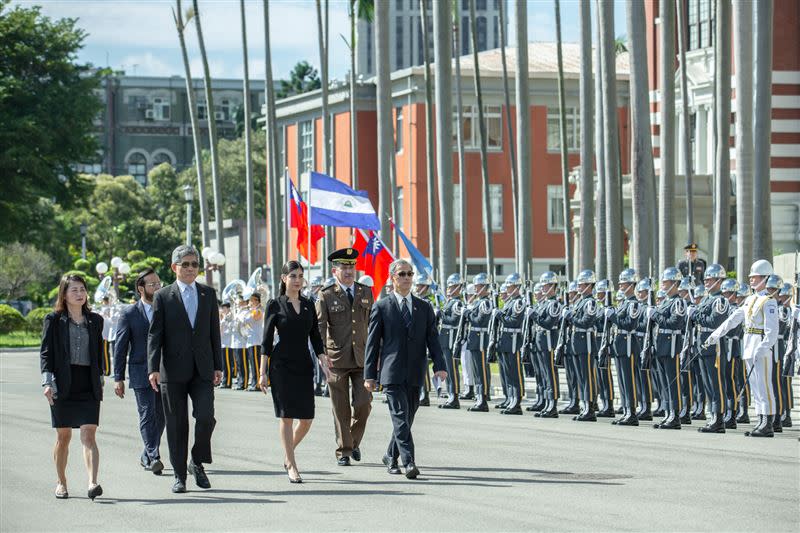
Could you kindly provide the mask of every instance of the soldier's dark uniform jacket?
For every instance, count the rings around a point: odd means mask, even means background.
[[[702,285],[707,265],[705,260],[701,258],[698,258],[691,262],[691,274],[693,277],[696,285]],[[688,259],[684,259],[679,262],[677,266],[683,277],[690,277],[690,264]]]
[[[721,325],[728,318],[730,311],[730,305],[727,299],[719,291],[709,295],[700,302],[695,309],[692,318],[697,327],[696,339],[700,348],[711,333]],[[700,349],[700,355],[704,357],[711,357],[716,355],[716,346],[711,346],[705,349]],[[727,351],[726,343],[720,341],[720,346],[723,356]]]
[[[609,320],[614,326],[613,348],[615,357],[627,357],[633,354],[638,354],[640,350],[640,339],[637,335],[641,324],[643,332],[646,326],[645,317],[645,307],[640,304],[633,294],[617,304],[610,316]]]
[[[442,348],[449,351],[452,347],[461,315],[456,312],[457,308],[464,310],[464,305],[460,298],[449,298],[439,312],[440,322],[439,342]]]
[[[778,322],[779,328],[778,339],[775,346],[781,361],[782,362],[783,355],[786,353],[789,341],[791,322],[793,318],[793,311],[791,307],[783,305],[779,305],[778,310]]]
[[[492,309],[490,301],[488,297],[484,297],[470,304],[467,312],[468,314],[466,318],[470,324],[469,332],[466,343],[466,349],[474,351],[484,351],[488,348],[489,340],[489,323],[492,316]]]
[[[572,334],[570,344],[572,354],[577,355],[586,354],[594,350],[594,336],[597,314],[599,306],[596,300],[591,296],[584,296],[574,305],[570,320],[572,326]]]
[[[652,320],[658,327],[655,346],[655,355],[659,357],[675,357],[681,349],[686,323],[687,303],[676,294],[665,298],[659,305],[657,305],[652,316]]]
[[[553,296],[542,301],[534,312],[533,321],[538,327],[536,334],[536,349],[541,352],[546,353],[556,348],[558,333],[563,305]]]
[[[506,302],[499,314],[502,326],[502,332],[498,344],[498,351],[504,353],[515,353],[522,348],[523,331],[522,326],[525,317],[527,306],[524,300],[521,296],[516,296]]]

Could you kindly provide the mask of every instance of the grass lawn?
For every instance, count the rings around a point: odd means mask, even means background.
[[[41,342],[41,334],[24,331],[15,331],[7,334],[0,334],[0,348],[32,347],[38,347]]]

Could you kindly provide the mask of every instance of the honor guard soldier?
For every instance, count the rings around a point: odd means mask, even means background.
[[[682,277],[690,277],[695,285],[700,285],[703,283],[704,275],[707,265],[706,261],[698,256],[698,245],[695,243],[689,243],[684,247],[685,253],[685,258],[678,263],[677,268],[680,270]]]
[[[598,305],[593,296],[593,292],[596,281],[595,273],[591,270],[582,270],[576,280],[578,284],[578,300],[572,307],[572,311],[568,313],[568,319],[572,326],[572,333],[570,342],[572,354],[573,375],[577,380],[580,412],[573,420],[580,421],[596,421],[595,407],[596,387],[594,372],[595,368],[594,353],[594,346],[595,326],[597,319]]]
[[[641,310],[637,327],[637,337],[639,349],[637,353],[637,363],[641,370],[640,410],[636,417],[641,421],[645,420],[649,421],[658,416],[664,416],[663,407],[663,397],[658,376],[658,364],[653,364],[648,355],[646,360],[644,352],[645,338],[649,336],[650,341],[652,341],[655,326],[649,319],[651,306],[655,305],[654,290],[652,279],[648,277],[637,283],[635,291]]]
[[[725,344],[728,355],[730,370],[727,386],[728,390],[732,391],[733,403],[732,413],[726,412],[724,419],[726,429],[736,429],[738,423],[749,423],[748,408],[748,394],[746,390],[740,395],[736,394],[745,386],[744,381],[745,374],[741,357],[741,346],[743,327],[739,325],[729,331],[722,340]],[[721,284],[720,289],[723,295],[729,301],[729,314],[733,313],[739,307],[738,300],[739,283],[734,279],[724,279]]]
[[[781,353],[781,338],[788,328],[788,319],[782,321],[781,313],[780,294],[784,285],[782,278],[776,274],[772,274],[767,278],[766,286],[768,294],[776,301],[778,314],[778,335],[775,343],[772,348],[773,358],[772,386],[773,394],[776,400],[775,415],[773,421],[773,429],[774,433],[782,433],[782,428],[781,420],[784,408],[784,393],[782,383],[782,363],[783,353]]]
[[[780,370],[778,377],[780,381],[782,411],[780,417],[781,427],[792,427],[791,412],[793,405],[792,376],[793,372],[793,359],[791,355],[787,357],[788,347],[795,340],[791,337],[797,335],[796,328],[794,332],[792,326],[795,322],[794,311],[791,305],[793,287],[791,283],[785,282],[778,295],[779,311],[779,338],[777,343],[779,356]]]
[[[700,372],[706,396],[709,400],[711,417],[707,425],[697,430],[703,433],[725,433],[725,426],[723,413],[732,411],[732,396],[729,404],[727,391],[729,356],[725,342],[719,341],[705,348],[701,347],[699,352]],[[694,333],[698,343],[702,346],[710,334],[726,320],[730,311],[728,300],[722,294],[721,285],[726,276],[726,270],[719,264],[712,264],[705,270],[704,281],[706,295],[690,313],[689,318],[695,329]]]
[[[616,308],[607,308],[604,314],[613,325],[613,351],[617,361],[617,372],[620,385],[623,412],[621,418],[613,421],[614,425],[629,426],[639,426],[637,407],[637,402],[641,385],[638,379],[639,357],[637,356],[641,350],[640,342],[637,331],[643,308],[636,298],[634,291],[638,278],[635,269],[627,268],[620,273],[618,280],[622,298],[617,303]]]
[[[308,296],[311,301],[315,303],[319,297],[319,292],[323,289],[324,280],[323,276],[317,275],[310,279],[309,288],[309,292]]]
[[[465,307],[461,294],[463,283],[461,277],[457,272],[447,277],[446,286],[447,299],[439,313],[439,321],[440,325],[439,338],[446,364],[447,376],[446,382],[447,394],[447,401],[438,405],[439,409],[460,409],[459,399],[460,387],[460,343],[456,345],[459,324],[463,325],[462,318]]]
[[[466,349],[469,350],[472,363],[473,376],[475,381],[475,404],[468,409],[468,411],[486,412],[489,410],[487,401],[490,397],[491,370],[489,364],[487,350],[489,342],[489,324],[494,310],[489,297],[489,276],[485,273],[480,273],[473,278],[476,294],[476,298],[468,308],[466,320],[469,324]]]
[[[563,305],[557,298],[558,277],[553,271],[547,271],[540,276],[541,290],[541,300],[533,316],[536,329],[536,337],[535,341],[538,357],[539,376],[543,378],[540,383],[540,390],[544,390],[545,402],[544,408],[534,414],[543,418],[558,418],[557,404],[559,396],[559,378],[554,359],[558,333],[561,322]]]
[[[414,287],[413,291],[416,296],[430,304],[436,312],[437,304],[435,296],[431,289],[432,281],[429,276],[423,273],[419,273],[415,276],[414,283]],[[419,406],[430,406],[430,392],[432,388],[432,384],[430,374],[430,363],[427,363],[423,378],[423,382],[421,385]]]
[[[526,311],[526,319],[523,326],[524,330],[523,345],[523,367],[528,377],[534,378],[536,389],[536,399],[533,404],[526,407],[526,411],[541,411],[545,403],[543,382],[539,373],[538,358],[538,351],[536,343],[536,336],[538,327],[534,317],[542,300],[541,287],[541,283],[536,282],[533,287],[532,301]]]
[[[475,400],[475,382],[471,352],[466,347],[466,339],[469,328],[469,321],[466,315],[463,321],[463,329],[459,334],[460,347],[455,347],[454,352],[460,351],[463,385],[463,391],[459,396],[459,400],[464,400],[471,401]],[[476,298],[476,292],[474,283],[470,283],[466,285],[465,296],[465,311],[470,309]]]
[[[596,417],[614,418],[614,387],[613,383],[610,352],[611,332],[612,323],[605,321],[605,308],[614,309],[613,302],[611,295],[613,290],[613,285],[609,279],[599,280],[595,287],[595,298],[599,306],[596,316],[595,330],[596,329],[594,352],[595,356],[595,381],[597,385],[596,395],[602,403],[603,409],[596,405]],[[600,353],[604,340],[607,345],[606,353]]]
[[[705,394],[700,377],[699,361],[695,356],[686,367],[682,367],[679,377],[681,381],[680,386],[682,394],[682,409],[679,415],[682,424],[691,424],[693,420],[706,420],[704,408],[705,400]],[[690,312],[695,306],[694,294],[696,287],[692,278],[684,277],[681,281],[678,290],[678,296],[687,303],[687,316],[690,316]]]
[[[565,311],[562,311],[562,315],[566,317],[564,324],[563,333],[559,331],[559,337],[563,339],[564,345],[564,356],[556,365],[564,367],[567,384],[568,404],[563,408],[559,410],[559,414],[570,414],[577,415],[580,411],[578,385],[578,378],[575,372],[575,366],[571,360],[573,353],[571,339],[571,331],[572,327],[568,315],[574,307],[574,305],[578,300],[578,286],[576,281],[571,281],[568,283],[567,296],[565,302]]]
[[[261,344],[263,340],[264,313],[261,306],[261,296],[258,292],[254,292],[248,297],[249,307],[245,316],[245,330],[247,334],[246,348],[247,358],[247,364],[251,371],[247,390],[252,392],[260,390],[257,385],[260,374],[261,348]]]
[[[741,306],[734,311],[730,315],[705,341],[709,345],[718,342],[727,332],[744,322],[744,328],[742,357],[748,367],[745,382],[749,382],[758,420],[754,429],[745,433],[746,436],[759,437],[770,437],[774,435],[773,425],[776,408],[776,401],[771,384],[774,365],[772,349],[778,338],[778,316],[777,301],[768,293],[766,285],[768,277],[773,274],[772,264],[765,260],[757,260],[751,267],[749,277],[750,286],[755,293],[747,297]]]
[[[497,348],[501,369],[505,368],[505,386],[508,402],[500,412],[506,415],[522,415],[521,403],[524,392],[524,378],[520,353],[522,348],[523,330],[523,324],[528,306],[520,292],[522,281],[518,273],[513,273],[507,277],[505,284],[507,288],[505,303],[498,316],[500,323],[500,334]]]
[[[223,301],[220,307],[220,316],[221,344],[223,355],[222,371],[223,375],[218,388],[226,389],[231,388],[232,382],[232,378],[235,373],[235,359],[232,352],[231,345],[233,333],[233,315],[231,311],[231,305],[229,301]]]
[[[669,267],[661,275],[661,285],[665,291],[663,299],[652,312],[651,319],[657,327],[657,331],[655,335],[655,359],[659,367],[659,375],[664,393],[664,401],[665,418],[660,422],[654,425],[657,429],[681,429],[680,413],[682,409],[682,402],[679,353],[686,324],[686,317],[688,304],[677,295],[681,274],[677,268]]]

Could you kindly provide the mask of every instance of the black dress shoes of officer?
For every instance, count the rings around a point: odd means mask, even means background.
[[[791,414],[790,413],[786,413],[782,419],[781,421],[782,427],[787,428],[791,428],[792,426]]]
[[[519,405],[515,406],[516,407],[502,409],[499,414],[506,415],[521,415],[524,413]]]
[[[164,469],[164,465],[159,459],[155,459],[148,465],[147,470],[151,471],[155,475],[161,475]]]
[[[681,421],[677,414],[672,410],[669,417],[665,420],[658,424],[655,424],[654,427],[658,429],[681,429]]]
[[[691,425],[692,421],[691,417],[688,413],[683,416],[679,418],[681,424],[687,425]]]
[[[352,450],[352,459],[360,462],[361,458],[361,454],[360,449],[357,447]]]
[[[547,408],[539,413],[535,413],[542,418],[559,418],[559,412],[556,408],[555,402],[552,402],[549,408]]]
[[[654,418],[659,417],[665,417],[666,413],[664,409],[658,408],[652,411],[652,413]]]
[[[474,386],[469,386],[467,391],[459,396],[460,401],[461,400],[474,400],[475,398],[474,390]]]
[[[653,419],[653,413],[648,409],[636,415],[637,419],[641,421],[652,421]]]
[[[753,431],[745,432],[744,436],[755,437],[774,437],[773,424],[773,415],[759,415],[759,423]]]
[[[88,496],[92,501],[103,494],[103,490],[101,486],[99,484],[96,484],[89,488],[87,494]]]
[[[544,409],[544,408],[546,404],[544,400],[543,399],[541,400],[537,400],[534,404],[527,407],[526,406],[526,411],[533,412],[539,412]]]
[[[396,460],[393,459],[387,455],[383,455],[382,460],[383,464],[387,467],[388,474],[400,474],[402,473]]]
[[[337,461],[338,466],[351,466],[350,456],[341,456]]]
[[[778,415],[773,417],[773,421],[772,428],[774,433],[782,433],[783,431],[782,426],[781,419],[780,415]]]
[[[419,470],[413,462],[411,462],[405,465],[405,470],[404,474],[407,479],[416,479],[419,474],[420,474]]]
[[[588,409],[581,413],[573,419],[576,421],[587,422],[596,422],[597,418],[594,411],[592,409]]]
[[[486,400],[485,399],[481,402],[479,402],[468,408],[469,413],[470,412],[488,412],[489,410],[488,404]]]
[[[624,413],[624,408],[622,407],[620,407],[615,410],[615,414],[619,415]]]
[[[692,414],[691,417],[692,420],[703,420],[701,421],[708,420],[704,411],[700,410]]]
[[[750,420],[749,415],[746,410],[739,414],[736,418],[736,422],[742,424],[746,424],[750,423]]]
[[[560,414],[578,414],[580,411],[580,407],[576,404],[572,404],[574,405],[568,405],[560,410],[558,410],[559,415]]]
[[[421,399],[419,403],[419,406],[430,406],[430,399],[428,395],[427,395]]]
[[[438,405],[438,408],[443,409],[460,409],[460,403],[458,399],[454,399],[454,400],[443,403]]]
[[[191,460],[188,465],[188,472],[195,477],[195,481],[198,487],[205,489],[211,488],[211,485],[202,465],[203,464],[196,464]]]
[[[176,476],[171,490],[174,493],[185,493],[187,492],[185,480],[180,478]]]
[[[596,415],[599,418],[613,418],[615,417],[615,413],[613,407],[609,405],[604,409],[600,411],[597,412]]]
[[[504,401],[502,402],[494,405],[493,408],[496,409],[506,409],[508,405],[509,402],[508,401]]]
[[[737,429],[737,423],[732,410],[728,410],[725,415],[723,421],[725,429]]]
[[[631,414],[624,417],[617,422],[617,425],[622,426],[639,426],[639,418],[635,415]]]
[[[698,429],[698,432],[705,433],[725,433],[725,426],[721,414],[715,413],[707,425]]]

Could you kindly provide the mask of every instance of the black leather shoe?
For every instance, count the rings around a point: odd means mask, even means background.
[[[526,411],[533,412],[539,412],[543,410],[545,406],[546,405],[544,401],[541,401],[527,407],[526,406]]]
[[[470,412],[487,412],[490,410],[486,401],[485,401],[481,403],[477,403],[467,409]]]
[[[625,417],[618,421],[617,425],[624,426],[639,426],[639,422],[638,418],[634,415],[629,416]]]
[[[653,425],[658,429],[673,429],[677,430],[681,429],[681,420],[677,416],[673,415],[673,416],[669,417],[666,421],[659,424]]]
[[[384,455],[382,459],[383,464],[387,467],[388,474],[400,474],[402,473],[396,460],[394,460],[387,455]]]
[[[698,420],[703,421],[707,420],[706,414],[701,411],[691,415],[691,419],[694,420]]]
[[[790,428],[792,427],[792,423],[791,414],[789,413],[785,415],[781,421],[782,427],[785,428]]]
[[[615,417],[615,413],[613,408],[611,407],[607,407],[607,408],[602,410],[602,411],[597,412],[596,415],[599,418],[613,418]]]
[[[745,436],[752,437],[768,437],[770,438],[774,436],[773,425],[773,415],[760,415],[759,418],[764,421],[753,430],[748,432],[745,432]]]
[[[718,414],[714,414],[708,424],[704,427],[698,428],[698,432],[705,433],[725,433],[725,426],[722,420],[722,416]]]
[[[155,475],[161,475],[163,471],[164,467],[163,463],[158,459],[154,459],[150,464],[147,469]]]
[[[664,409],[655,409],[652,413],[652,414],[654,418],[659,417],[663,417],[667,414],[666,413]]]
[[[736,420],[732,415],[730,418],[724,421],[724,425],[725,429],[737,429],[737,424]]]
[[[499,414],[506,415],[522,415],[523,413],[522,409],[518,406],[515,406],[517,407],[502,409]]]
[[[687,425],[691,425],[692,421],[691,416],[687,414],[685,415],[679,419],[681,424]]]
[[[460,409],[460,404],[459,402],[456,398],[455,400],[446,402],[438,405],[438,408],[443,409]]]
[[[559,413],[554,404],[550,409],[537,413],[542,418],[557,418],[559,417]]]
[[[595,414],[592,410],[587,410],[574,418],[575,421],[588,422],[596,422],[597,418]]]
[[[337,461],[338,466],[351,466],[350,456],[342,456],[344,457],[340,457]]]
[[[416,479],[420,472],[416,466],[413,462],[405,465],[405,470],[404,474],[407,479]]]
[[[575,405],[569,405],[559,410],[558,411],[559,414],[578,414],[580,411],[579,406]]]
[[[352,450],[352,459],[356,461],[360,461],[361,460],[361,456],[360,449],[357,447]]]
[[[780,415],[778,415],[773,417],[773,421],[772,428],[774,433],[781,433],[783,432],[782,425],[780,417]]]
[[[474,387],[470,386],[467,391],[459,396],[460,401],[461,400],[475,400]]]
[[[89,489],[87,494],[89,498],[93,501],[98,497],[102,495],[103,491],[102,487],[98,484],[93,486],[93,487]]]
[[[652,421],[653,419],[653,413],[652,413],[648,410],[637,415],[637,419],[641,421]]]
[[[430,401],[429,397],[426,396],[426,397],[421,400],[420,399],[419,406],[430,406]]]
[[[749,424],[750,422],[749,413],[745,412],[740,415],[736,417],[736,422],[742,424]]]
[[[211,488],[211,485],[202,465],[203,464],[196,464],[191,461],[188,466],[188,472],[193,475],[194,475],[196,483],[200,488],[207,489]]]
[[[619,415],[624,413],[624,408],[622,407],[620,407],[615,410],[615,414]]]
[[[185,480],[181,479],[176,476],[171,490],[174,493],[185,493],[187,492]]]
[[[496,409],[506,409],[508,406],[509,401],[504,401],[502,402],[494,405],[493,408]]]

